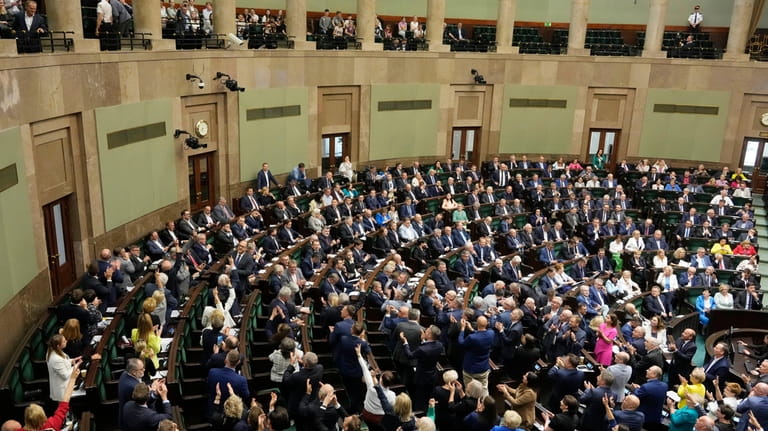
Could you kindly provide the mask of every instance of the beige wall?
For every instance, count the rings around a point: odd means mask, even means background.
[[[687,166],[692,159],[737,165],[744,137],[768,131],[754,119],[768,110],[767,64],[718,61],[440,53],[257,51],[139,52],[15,56],[0,63],[0,137],[0,149],[16,148],[13,160],[23,159],[21,177],[30,179],[29,195],[20,198],[32,216],[34,251],[29,257],[33,263],[11,278],[10,295],[0,296],[0,326],[11,324],[20,304],[33,297],[36,305],[47,301],[44,286],[47,282],[43,235],[39,231],[41,198],[34,189],[43,172],[36,172],[33,145],[34,123],[70,115],[78,131],[73,150],[78,221],[76,237],[84,264],[102,246],[125,245],[175,216],[187,205],[186,156],[179,141],[167,138],[137,146],[128,166],[103,155],[103,115],[112,115],[112,127],[131,126],[150,121],[168,121],[168,132],[185,127],[188,96],[203,95],[218,103],[218,147],[219,190],[237,195],[260,161],[280,157],[272,163],[276,174],[283,173],[300,160],[316,166],[321,128],[318,121],[321,87],[354,87],[359,95],[355,142],[358,166],[375,158],[392,159],[398,155],[381,146],[378,130],[391,126],[387,135],[416,130],[425,138],[401,154],[429,159],[448,155],[450,130],[466,114],[457,115],[458,92],[476,92],[469,70],[478,68],[492,88],[485,92],[483,107],[472,120],[483,126],[482,154],[530,151],[536,154],[586,154],[593,93],[630,93],[622,120],[622,155],[631,158],[652,154]],[[693,152],[680,152],[649,138],[648,107],[664,93],[664,103],[712,104],[712,94],[721,108],[716,137],[707,136],[708,157],[696,158]],[[170,183],[161,187],[162,196],[144,202],[124,220],[116,217],[103,193],[116,191],[118,182],[105,176],[131,178],[138,159],[154,157],[157,150],[173,160],[167,174],[151,173]],[[511,95],[567,99],[570,106],[548,122],[546,116],[527,123],[508,106]],[[416,99],[431,99],[436,115],[425,116],[398,115],[392,123],[374,111],[379,100],[398,100],[411,95]],[[257,121],[244,128],[240,113],[253,107],[269,107],[277,104],[297,104],[302,106],[301,116],[262,125]],[[246,93],[230,93],[210,79],[217,70],[228,73],[247,89]],[[184,80],[185,73],[197,73],[207,81],[204,91]],[[537,130],[547,137],[541,146],[534,145]],[[516,134],[526,135],[524,147],[516,145]],[[696,127],[699,120],[688,117],[685,127]],[[0,263],[6,266],[14,264],[0,257]],[[260,131],[269,139],[258,140]],[[9,228],[3,217],[3,229]]]

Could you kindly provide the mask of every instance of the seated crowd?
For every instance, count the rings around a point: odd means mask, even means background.
[[[622,161],[613,173],[605,170],[604,156],[596,155],[591,164],[511,156],[504,162],[497,157],[479,167],[464,161],[438,161],[425,169],[418,162],[353,171],[349,162],[313,181],[300,163],[280,185],[266,163],[233,210],[225,198],[194,216],[189,210],[148,236],[143,245],[102,252],[58,314],[64,330],[51,339],[48,357],[52,402],[66,405],[81,360],[87,360],[91,338],[106,307],[112,307],[151,266],[155,272],[131,334],[135,357],[128,359],[118,387],[122,430],[155,430],[171,413],[164,380],[150,378],[162,369],[160,337],[169,334],[171,316],[210,267],[220,262],[200,341],[207,378],[207,419],[216,429],[241,430],[336,428],[386,430],[531,429],[538,425],[550,430],[601,429],[659,430],[663,423],[676,430],[735,429],[735,416],[740,415],[738,430],[768,426],[768,364],[764,346],[750,346],[759,362],[755,369],[735,381],[730,375],[729,345],[719,343],[702,367],[694,367],[696,329],[684,329],[678,339],[667,337],[666,328],[678,314],[698,310],[701,327],[707,327],[710,311],[719,308],[759,310],[757,240],[747,178],[740,169],[712,172],[700,167],[683,171],[643,160],[632,166]],[[255,333],[275,349],[261,365],[275,389],[261,406],[250,395],[271,387],[250,385],[238,371],[244,361],[236,331],[244,300],[255,293],[264,298],[263,329]],[[687,301],[689,288],[704,289],[693,305]],[[666,398],[670,389],[679,395],[677,404]],[[27,418],[27,431],[41,429]]]

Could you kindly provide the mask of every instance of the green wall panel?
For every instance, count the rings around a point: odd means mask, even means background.
[[[437,134],[439,115],[440,86],[436,84],[412,85],[372,85],[371,90],[371,105],[370,160],[376,160],[394,158],[406,159],[410,157],[427,156],[444,153],[437,150]],[[379,112],[379,101],[406,101],[408,100],[432,100],[431,109],[408,110]]]
[[[20,129],[17,127],[0,132],[0,169],[16,163],[18,178],[18,183],[0,192],[0,250],[0,274],[3,274],[4,281],[3,286],[0,290],[0,307],[4,306],[9,300],[33,279],[38,273],[29,197],[29,193],[23,154]]]
[[[539,153],[548,154],[569,152],[571,141],[576,99],[578,88],[573,86],[539,86],[505,85],[501,126],[499,152],[504,153]],[[509,107],[510,98],[521,99],[543,99],[566,100],[566,108],[522,107]]]
[[[95,109],[96,116],[99,156],[105,221],[105,226],[108,231],[151,212],[177,201],[176,160],[175,156],[177,147],[182,145],[182,139],[174,140],[173,135],[172,107],[170,99],[161,99],[132,104]],[[142,141],[108,150],[107,135],[113,132],[151,124],[165,121],[166,127],[165,136]]]
[[[649,89],[645,107],[640,147],[638,152],[640,156],[651,158],[666,158],[715,162],[720,160],[720,154],[725,132],[730,96],[730,92],[708,91],[695,91],[660,89]],[[715,106],[719,108],[718,115],[708,115],[653,112],[654,104],[671,104],[682,105]]]
[[[251,89],[239,95],[240,153],[240,161],[241,181],[249,181],[255,178],[263,162],[270,162],[270,169],[275,174],[288,172],[295,166],[298,160],[307,160],[305,156],[307,151],[309,130],[308,121],[308,89],[300,87],[269,89]],[[300,115],[247,121],[246,114],[249,109],[278,107],[300,105]]]

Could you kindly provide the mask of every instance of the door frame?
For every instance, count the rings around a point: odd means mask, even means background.
[[[338,169],[338,165],[330,166],[330,160],[336,157],[331,155],[335,153],[335,139],[338,137],[342,137],[343,141],[342,146],[342,151],[341,160],[339,163],[343,162],[344,157],[348,156],[351,158],[351,132],[340,132],[338,133],[332,133],[322,134],[320,137],[320,151],[319,158],[320,162],[319,165],[322,169],[321,176],[325,174],[329,169],[336,174]],[[323,165],[323,141],[325,138],[329,138],[329,166],[327,167]]]
[[[196,195],[201,197],[202,193],[200,185],[199,166],[199,160],[203,159],[207,159],[207,166],[209,198],[207,202],[196,202],[192,200],[192,192],[191,187],[188,194],[189,208],[193,213],[202,209],[206,206],[214,206],[218,198],[216,197],[217,183],[216,151],[209,151],[211,152],[202,153],[188,156],[187,161],[187,182],[189,183],[191,177],[189,170],[191,162],[194,174]]]
[[[603,148],[605,153],[605,137],[607,132],[615,132],[616,136],[614,140],[613,147],[605,167],[609,172],[613,172],[617,163],[619,150],[621,141],[622,129],[592,127],[588,129],[586,150],[587,153],[584,159],[585,163],[591,163],[592,152],[590,150],[592,132],[601,132],[601,137],[598,145],[598,149]]]
[[[72,216],[70,208],[70,202],[72,195],[67,195],[42,206],[43,221],[47,261],[53,297],[57,297],[65,291],[77,279],[76,262],[72,237]],[[54,209],[59,204],[61,209],[61,238],[64,244],[59,244],[54,215]],[[58,265],[59,251],[62,246],[67,257],[65,265]]]
[[[466,160],[466,161],[476,165],[480,172],[482,162],[480,159],[482,126],[462,126],[460,127],[452,127],[450,135],[451,136],[449,146],[449,156],[454,160],[460,160],[466,152],[466,141],[467,131],[474,130],[474,139],[471,160]],[[453,152],[453,136],[456,131],[461,131],[461,140],[458,158]]]
[[[744,167],[744,161],[749,141],[758,141],[758,146],[754,168],[750,174],[751,180],[750,187],[754,196],[755,193],[762,194],[765,189],[766,183],[766,178],[768,178],[768,169],[765,173],[760,169],[763,156],[768,148],[768,138],[754,137],[747,136],[743,139],[743,143],[739,160],[739,166]]]

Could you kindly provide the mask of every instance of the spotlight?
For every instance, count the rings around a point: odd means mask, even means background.
[[[474,77],[474,81],[476,84],[480,84],[484,85],[487,84],[485,78],[481,75],[479,73],[476,69],[471,69],[471,73]]]
[[[204,89],[205,85],[202,79],[202,78],[199,77],[195,75],[190,74],[186,74],[186,80],[194,82],[196,79],[198,82],[198,88],[200,89]]]
[[[185,145],[190,148],[194,150],[202,148],[207,148],[207,144],[203,143],[203,144],[200,143],[197,137],[192,136],[189,132],[182,130],[176,129],[174,133],[174,138],[177,139],[182,135],[189,135],[189,137],[184,140]]]
[[[239,86],[237,81],[231,78],[231,76],[227,74],[221,72],[217,72],[215,77],[212,79],[216,80],[220,80],[223,85],[228,89],[233,92],[238,92],[236,91],[244,92],[245,88]]]

